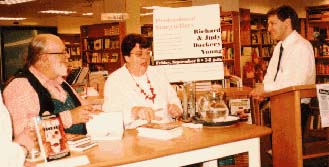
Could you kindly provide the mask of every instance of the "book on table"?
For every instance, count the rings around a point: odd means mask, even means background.
[[[54,115],[49,115],[51,116],[47,116],[39,117],[35,118],[35,124],[39,147],[41,151],[41,155],[42,155],[45,161],[45,162],[59,159],[70,155],[70,151],[67,142],[66,134],[65,134],[63,125],[60,118]]]
[[[138,134],[138,136],[143,137],[152,138],[156,139],[167,140],[175,138],[181,136],[183,132],[183,129],[179,124],[175,123],[149,123],[137,128]]]
[[[68,143],[70,151],[72,151],[81,152],[91,148],[97,146],[98,144],[92,141],[90,136],[82,135],[78,135],[70,138],[68,138]]]

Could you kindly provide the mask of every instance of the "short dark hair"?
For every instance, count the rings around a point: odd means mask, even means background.
[[[291,20],[292,29],[295,30],[299,31],[300,28],[298,16],[295,10],[290,6],[286,5],[282,5],[282,6],[275,8],[270,9],[267,13],[267,15],[268,17],[274,15],[276,15],[281,21],[285,21],[286,19],[290,18]]]
[[[151,46],[151,42],[146,38],[139,34],[131,33],[133,34],[130,34],[126,35],[122,41],[121,47],[121,51],[123,56],[130,56],[130,53],[133,48],[134,48],[137,43],[141,45],[139,46],[142,48],[150,48]]]

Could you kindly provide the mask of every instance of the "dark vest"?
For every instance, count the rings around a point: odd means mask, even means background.
[[[64,110],[55,113],[54,99],[52,99],[50,94],[48,90],[43,86],[41,84],[37,78],[28,70],[22,70],[15,74],[15,78],[27,78],[32,87],[34,88],[39,98],[39,102],[40,106],[39,117],[40,115],[41,117],[44,112],[48,111],[52,114],[57,115]],[[65,110],[69,110],[79,106],[81,106],[81,104],[79,100],[75,94],[73,92],[70,86],[65,82],[63,82],[61,86],[67,92],[69,97],[66,99],[69,99],[73,103],[72,107],[68,108],[64,108]],[[86,126],[83,122],[79,124],[74,124],[69,128],[65,129],[66,134],[67,133],[78,134],[87,134]]]

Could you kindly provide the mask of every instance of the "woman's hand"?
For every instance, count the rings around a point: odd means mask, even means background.
[[[155,110],[150,107],[136,106],[132,108],[132,116],[136,119],[143,119],[148,121],[149,123],[152,120],[161,120],[161,118],[156,116],[155,117],[155,112],[159,111],[157,110]]]
[[[168,104],[167,106],[167,110],[168,112],[171,116],[176,118],[181,116],[182,114],[182,110],[175,104]]]

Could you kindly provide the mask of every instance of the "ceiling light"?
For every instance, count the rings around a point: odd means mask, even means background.
[[[87,13],[82,13],[83,16],[92,16],[94,14],[91,12]]]
[[[18,18],[4,17],[0,17],[0,20],[4,20],[13,21],[25,20],[27,18]]]
[[[129,14],[127,13],[101,13],[101,20],[104,21],[121,21],[125,20],[129,18]]]
[[[0,0],[0,4],[10,5],[15,4],[28,2],[32,1],[36,1],[34,0],[2,0],[1,2]]]
[[[153,15],[153,13],[151,12],[149,13],[141,13],[140,16],[144,16]]]
[[[53,10],[48,10],[44,11],[39,11],[39,13],[54,14],[64,14],[65,15],[77,13],[76,11],[67,11]]]
[[[152,10],[160,8],[160,6],[146,6],[141,8],[146,9]]]

